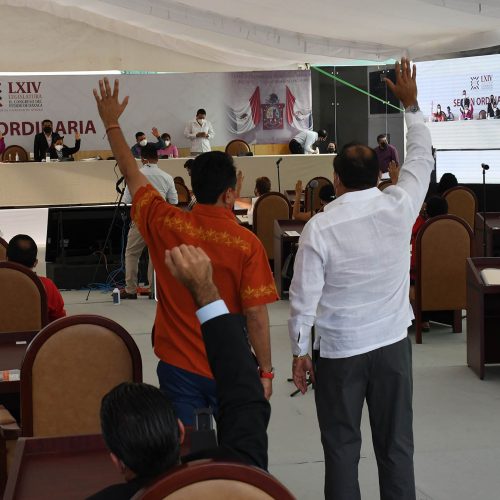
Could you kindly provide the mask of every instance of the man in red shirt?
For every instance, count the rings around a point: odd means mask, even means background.
[[[38,264],[37,255],[37,246],[34,240],[28,235],[20,234],[13,237],[9,242],[7,250],[7,260],[24,266],[32,270]],[[59,291],[54,283],[49,278],[40,276],[39,278],[43,284],[46,291],[48,310],[48,318],[50,322],[62,317],[66,316],[66,312],[64,308],[64,301]]]
[[[201,247],[213,262],[214,280],[230,312],[245,315],[249,340],[255,352],[265,397],[271,397],[273,372],[270,347],[269,322],[266,305],[278,299],[266,253],[261,243],[253,233],[239,225],[232,211],[236,195],[236,171],[231,157],[222,152],[212,152],[199,155],[191,165],[191,182],[197,203],[191,212],[186,212],[167,203],[141,173],[126,143],[118,121],[128,102],[127,96],[120,104],[118,97],[118,80],[111,91],[108,79],[104,79],[100,83],[100,93],[94,90],[99,112],[115,157],[133,198],[132,218],[147,244],[157,275],[158,304],[154,329],[154,346],[156,355],[160,358],[157,370],[161,389],[170,399],[179,418],[187,425],[193,425],[194,410],[201,407],[217,407],[215,382],[209,366],[193,299],[186,288],[178,285],[164,263],[165,250],[184,244]]]

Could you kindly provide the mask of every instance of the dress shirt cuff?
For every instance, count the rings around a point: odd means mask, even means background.
[[[201,324],[202,324],[216,317],[224,315],[230,313],[224,301],[222,300],[217,300],[203,307],[196,311],[197,317]]]
[[[288,323],[292,354],[295,356],[302,356],[309,353],[310,342],[312,326],[314,322],[314,318],[311,318],[310,324],[302,318],[302,322],[297,318],[291,318]]]
[[[413,125],[419,123],[424,123],[424,117],[421,111],[418,111],[414,113],[412,112],[407,112],[405,113],[405,117],[406,123],[408,128]]]

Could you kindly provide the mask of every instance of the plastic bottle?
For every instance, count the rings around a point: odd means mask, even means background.
[[[48,150],[46,153],[46,158],[45,160],[47,163],[51,161],[50,154],[50,153]]]
[[[118,288],[114,288],[113,293],[112,291],[113,304],[115,305],[119,305],[120,303],[120,292]]]
[[[18,162],[20,161],[19,155],[17,152],[15,156],[15,161]]]

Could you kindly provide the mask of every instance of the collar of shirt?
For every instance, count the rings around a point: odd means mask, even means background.
[[[213,205],[198,203],[193,207],[192,212],[197,214],[202,215],[219,218],[224,218],[232,220],[238,222],[234,214],[231,209]]]
[[[324,212],[327,212],[331,210],[336,206],[340,204],[349,203],[354,203],[358,201],[367,200],[372,199],[384,194],[376,187],[372,187],[374,188],[370,188],[357,191],[351,191],[345,193],[326,205],[324,208]]]

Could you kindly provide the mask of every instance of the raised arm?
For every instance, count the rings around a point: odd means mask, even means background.
[[[124,98],[120,104],[119,99],[119,81],[115,79],[113,91],[111,89],[108,78],[104,78],[104,80],[99,80],[99,91],[95,89],[93,91],[97,104],[100,117],[106,130],[106,134],[114,156],[117,162],[121,173],[124,177],[132,197],[132,199],[139,188],[148,184],[147,178],[141,173],[135,159],[126,142],[119,124],[119,118],[125,109],[128,103],[128,96]]]

